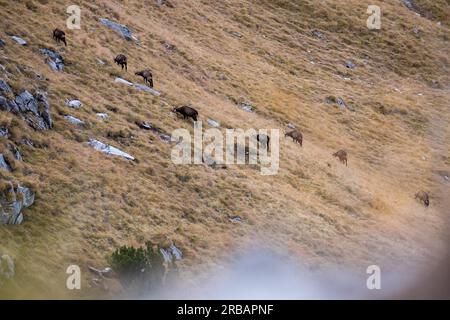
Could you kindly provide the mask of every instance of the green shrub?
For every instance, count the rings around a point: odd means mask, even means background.
[[[111,258],[111,264],[113,269],[124,283],[130,285],[138,285],[144,288],[161,286],[165,273],[164,259],[158,248],[153,246],[150,242],[147,242],[145,247],[135,248],[131,246],[122,246],[112,253]]]

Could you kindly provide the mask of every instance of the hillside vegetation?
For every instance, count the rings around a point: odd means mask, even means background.
[[[0,110],[0,126],[8,129],[9,136],[0,138],[1,151],[7,155],[9,142],[18,146],[24,161],[9,159],[14,171],[0,170],[1,181],[25,184],[37,193],[35,203],[23,211],[24,221],[19,225],[0,225],[0,251],[14,258],[17,276],[0,290],[0,297],[48,297],[103,296],[111,294],[89,287],[88,266],[105,267],[112,252],[122,245],[140,246],[149,241],[164,247],[175,244],[184,254],[177,263],[182,277],[186,278],[220,266],[230,252],[260,242],[314,268],[333,266],[363,271],[370,264],[429,266],[439,263],[442,253],[448,250],[448,207],[443,203],[449,192],[449,181],[444,178],[450,171],[450,29],[450,5],[448,0],[415,0],[413,10],[397,0],[376,1],[300,0],[225,0],[219,1],[173,0],[161,6],[152,0],[81,0],[81,30],[68,30],[66,25],[68,1],[27,0],[23,1],[0,0],[0,37],[6,44],[0,48],[0,77],[14,89],[9,99],[25,90],[47,92],[54,128],[36,132],[20,116]],[[304,134],[303,148],[280,135],[280,168],[277,175],[263,176],[255,166],[233,165],[218,169],[203,165],[173,165],[170,156],[173,145],[165,142],[154,133],[136,125],[144,120],[167,134],[180,127],[193,131],[192,122],[175,116],[172,108],[186,103],[198,109],[204,128],[208,128],[207,119],[215,119],[224,128],[279,128],[284,133],[292,123]],[[144,83],[134,72],[150,67],[159,97],[113,81],[116,77]],[[87,144],[92,137],[134,155],[136,162],[100,153]],[[77,263],[84,275],[81,293],[65,289],[67,266]],[[66,61],[63,72],[53,72],[39,51],[42,47],[58,51]],[[128,26],[140,43],[128,41],[98,21],[102,17]],[[381,6],[382,30],[367,29],[367,6],[373,4]],[[432,203],[427,209],[413,198],[418,190],[429,191]],[[66,31],[67,48],[51,39],[54,27]],[[112,61],[120,52],[128,56],[128,72],[123,71]],[[342,148],[348,151],[348,166],[343,165],[331,154]],[[71,99],[79,99],[84,105],[77,110],[65,105]],[[69,114],[86,122],[81,126],[72,124],[64,116]],[[13,34],[28,41],[24,47],[10,39]],[[251,102],[255,112],[245,112],[238,105]],[[241,216],[242,223],[230,223],[230,216]],[[333,102],[340,98],[347,104],[344,108]],[[346,61],[352,61],[357,68],[346,68]],[[25,139],[33,141],[34,147],[21,143]],[[95,114],[107,113],[108,119],[101,119]]]

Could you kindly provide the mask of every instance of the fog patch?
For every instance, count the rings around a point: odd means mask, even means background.
[[[305,265],[295,263],[288,255],[284,255],[265,249],[252,249],[235,256],[232,262],[219,269],[192,279],[189,283],[173,279],[168,279],[169,284],[164,290],[157,293],[148,293],[141,298],[146,299],[192,299],[196,300],[265,299],[275,300],[282,299],[292,300],[296,299],[387,299],[400,296],[417,278],[417,272],[401,270],[385,270],[381,264],[381,290],[367,288],[367,280],[371,274],[365,273],[369,265],[361,267],[357,272],[346,269],[333,269],[312,270]]]

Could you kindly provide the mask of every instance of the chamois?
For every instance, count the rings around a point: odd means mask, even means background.
[[[294,142],[296,142],[300,144],[300,146],[302,146],[303,138],[303,136],[301,132],[297,130],[292,130],[292,131],[285,133],[285,137],[289,137],[288,136],[292,138]]]
[[[185,106],[180,106],[182,107],[175,108],[172,110],[174,113],[178,113],[182,115],[184,119],[191,118],[195,121],[197,121],[198,111],[192,108],[193,107]]]
[[[347,152],[344,150],[340,150],[338,151],[332,155],[336,157],[343,163],[345,163],[346,167],[347,165]]]
[[[148,69],[146,69],[135,73],[135,75],[142,76],[145,82],[145,83],[149,83],[149,85],[152,89],[153,87],[153,81],[152,72]]]
[[[53,30],[53,39],[58,43],[62,41],[63,42],[65,46],[67,46],[65,34],[65,32],[57,28]]]
[[[122,67],[122,71],[123,70],[125,66],[125,70],[127,71],[127,57],[125,55],[121,54],[118,54],[114,60],[114,62]]]

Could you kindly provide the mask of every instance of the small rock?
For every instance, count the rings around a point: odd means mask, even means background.
[[[287,127],[291,129],[295,129],[296,127],[294,124],[290,123],[286,125],[288,126]]]
[[[104,120],[108,119],[108,114],[104,113],[96,113],[96,116]]]
[[[65,116],[63,117],[68,120],[71,123],[77,125],[84,125],[85,123],[85,122],[77,118],[70,115]]]
[[[218,121],[211,119],[207,119],[207,122],[210,126],[218,128],[216,127],[220,127],[220,123]]]
[[[15,36],[11,36],[11,39],[18,43],[19,45],[26,46],[27,44],[27,42],[23,39],[21,37]]]
[[[97,63],[100,65],[105,65],[106,63],[106,62],[102,60],[97,58]]]
[[[64,66],[64,60],[60,54],[56,52],[46,48],[43,48],[39,50],[42,54],[46,56],[45,62],[46,60],[46,62],[53,70],[58,72],[63,70]]]
[[[174,51],[176,50],[176,46],[172,44],[165,42],[164,41],[163,45],[166,50],[170,51]]]
[[[112,268],[108,267],[105,268],[101,270],[90,266],[88,268],[91,272],[100,276],[103,277],[111,278],[113,276],[113,272]]]
[[[153,127],[150,123],[146,122],[139,122],[141,121],[135,123],[142,129],[147,130],[152,130],[153,128]]]
[[[0,47],[2,47],[6,45],[5,41],[2,39],[0,39]]]
[[[9,149],[13,155],[16,160],[21,161],[23,160],[19,150],[18,147],[13,144],[9,144]]]
[[[342,98],[337,98],[336,102],[340,108],[346,108],[346,104]]]
[[[98,151],[99,151],[106,154],[119,156],[125,158],[129,160],[135,160],[135,158],[129,154],[119,149],[94,139],[90,139],[88,143],[89,145]]]
[[[349,60],[345,62],[347,63],[345,64],[347,68],[351,69],[355,69],[356,68],[356,64]]]
[[[2,79],[0,79],[0,91],[7,93],[11,93],[12,91],[11,87]]]
[[[324,38],[324,34],[321,32],[317,30],[313,30],[311,33],[313,37],[320,39],[323,39]]]
[[[3,169],[9,172],[12,172],[12,168],[11,167],[6,160],[3,154],[0,154],[0,169]]]
[[[239,216],[232,216],[228,219],[232,222],[235,223],[240,223],[242,222],[242,218]]]
[[[242,109],[247,112],[253,112],[254,107],[253,106],[252,104],[248,103],[242,103],[238,106]]]
[[[229,34],[236,38],[242,38],[243,36],[242,34],[236,31],[230,31]]]
[[[2,127],[1,129],[0,127],[0,137],[7,138],[9,137],[9,132],[8,128],[6,128]],[[0,104],[1,106],[1,102]]]
[[[83,104],[82,103],[81,101],[77,100],[68,100],[67,102],[66,100],[66,105],[72,108],[77,109],[81,108]]]
[[[165,142],[168,143],[172,142],[171,141],[171,136],[166,134],[159,134],[160,139]]]

